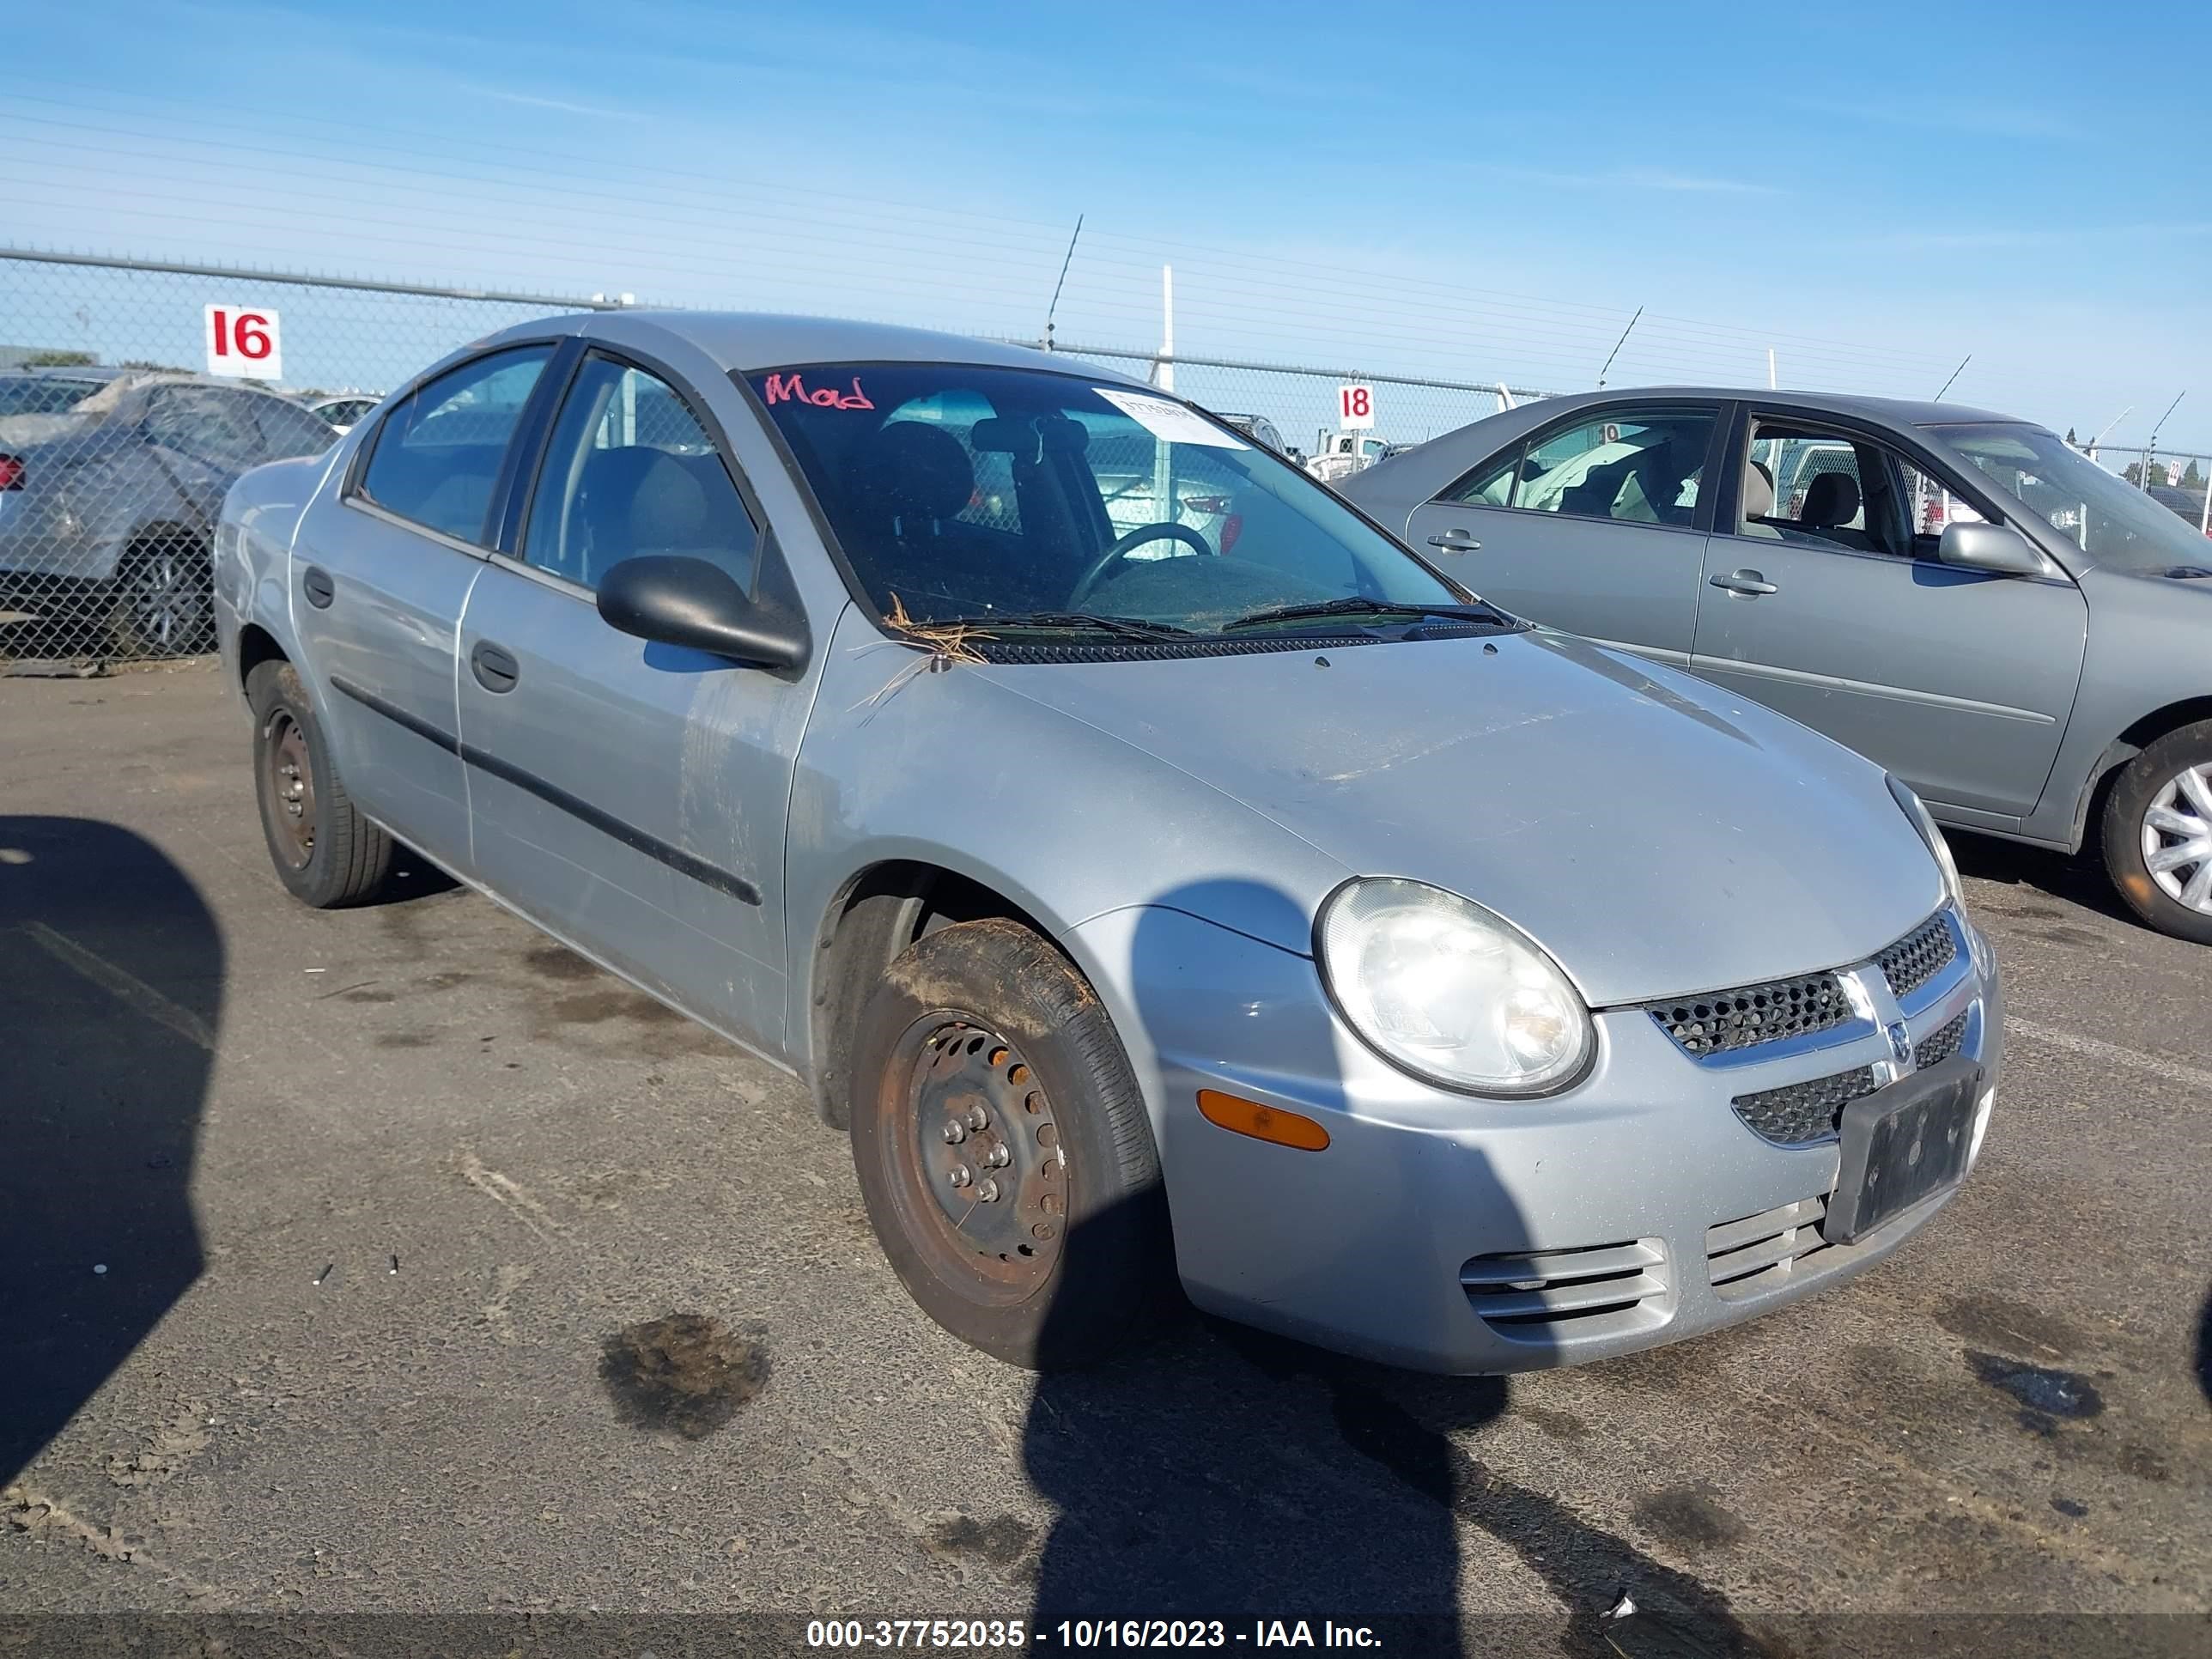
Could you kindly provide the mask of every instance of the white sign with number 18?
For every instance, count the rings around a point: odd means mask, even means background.
[[[1370,385],[1353,384],[1339,386],[1340,429],[1370,429],[1375,426],[1374,390]]]
[[[206,372],[213,375],[274,380],[282,379],[282,357],[278,314],[275,310],[212,304],[205,307]]]

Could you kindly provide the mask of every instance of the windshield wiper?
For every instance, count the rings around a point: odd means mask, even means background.
[[[1027,628],[1110,633],[1138,638],[1164,640],[1191,637],[1193,629],[1131,617],[1076,611],[1044,611],[1000,614],[993,613],[955,618],[955,622],[987,631],[997,629]]]
[[[1247,614],[1224,624],[1221,631],[1304,619],[1342,616],[1442,617],[1463,621],[1504,624],[1508,619],[1486,605],[1451,604],[1436,605],[1389,602],[1354,595],[1326,601],[1273,607]]]

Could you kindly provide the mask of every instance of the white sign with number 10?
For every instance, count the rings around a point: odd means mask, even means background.
[[[205,307],[206,371],[212,375],[276,380],[282,378],[282,357],[278,314],[275,310],[212,304]]]
[[[1375,403],[1373,388],[1369,385],[1354,384],[1339,386],[1340,429],[1370,429],[1375,426]]]

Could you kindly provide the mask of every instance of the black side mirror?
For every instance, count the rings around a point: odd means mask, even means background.
[[[708,652],[746,665],[787,672],[805,664],[811,645],[803,619],[755,604],[721,567],[702,559],[656,555],[631,557],[617,563],[600,579],[596,605],[602,617],[617,630],[648,641]]]
[[[1944,564],[2004,575],[2039,576],[2046,574],[2044,558],[2018,532],[2002,525],[1955,520],[1946,525],[1939,538],[1938,560]]]

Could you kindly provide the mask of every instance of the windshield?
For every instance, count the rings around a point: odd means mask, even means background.
[[[879,611],[925,622],[1083,611],[1206,634],[1259,611],[1351,599],[1412,606],[1458,605],[1462,596],[1315,482],[1231,430],[1167,396],[1045,371],[947,364],[811,366],[750,376],[750,383],[787,440],[866,593]]]
[[[2105,471],[2045,429],[2021,425],[1948,426],[1936,429],[1950,447],[2024,506],[2074,542],[2097,565],[2143,575],[2204,564],[2207,556],[2203,538],[2156,500]]]

